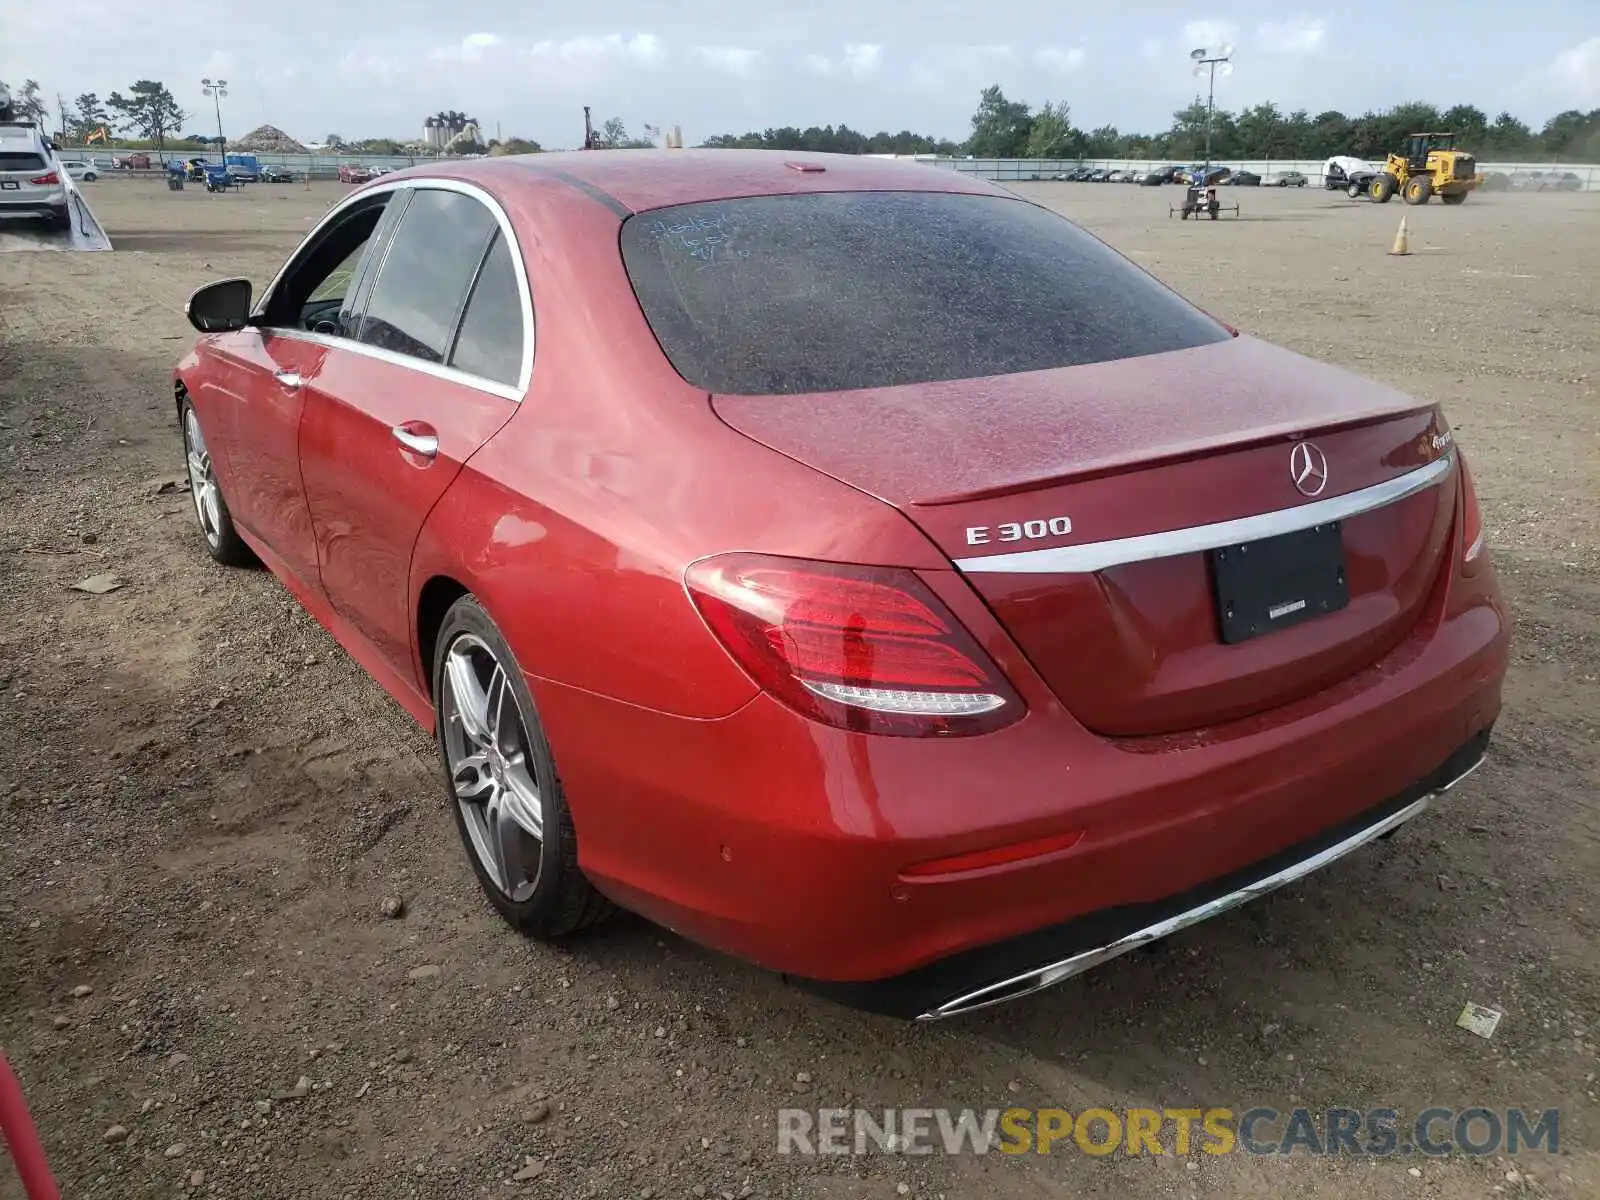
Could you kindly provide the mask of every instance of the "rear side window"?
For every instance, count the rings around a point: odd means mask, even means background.
[[[24,152],[0,152],[0,171],[43,171],[45,167],[45,161],[39,154]]]
[[[497,232],[466,306],[449,365],[466,372],[510,385],[517,385],[522,360],[524,328],[522,304],[510,251],[505,238]]]
[[[439,189],[418,189],[402,217],[370,297],[358,341],[432,363],[443,363],[466,297],[496,223],[488,209],[473,197]]]
[[[847,192],[749,198],[693,204],[634,215],[623,226],[621,246],[626,268],[647,319],[673,366],[692,385],[722,394],[786,394],[891,386],[999,375],[1142,356],[1227,340],[1227,330],[1078,227],[1039,206],[1009,197],[907,192]]]

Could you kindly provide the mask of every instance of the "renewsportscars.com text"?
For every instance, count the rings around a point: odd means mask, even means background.
[[[1061,1108],[1012,1109],[781,1109],[778,1114],[778,1153],[803,1155],[924,1154],[1042,1154],[1070,1152],[1099,1156],[1121,1151],[1129,1155],[1309,1154],[1362,1156],[1557,1153],[1559,1145],[1559,1110],[1429,1107],[1408,1118],[1395,1108],[1274,1109],[1260,1106],[1239,1112],[1229,1108],[1091,1108],[1075,1113]]]

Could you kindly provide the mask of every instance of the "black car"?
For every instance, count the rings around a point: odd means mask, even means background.
[[[1262,182],[1262,177],[1256,173],[1241,169],[1232,173],[1227,182],[1235,186],[1260,186]]]
[[[1324,185],[1327,190],[1344,190],[1352,199],[1364,195],[1378,172],[1371,169],[1360,169],[1348,172],[1337,164],[1330,164],[1325,170]]]
[[[289,183],[294,181],[295,177],[292,171],[285,167],[262,165],[259,171],[259,178],[260,182],[279,183]]]

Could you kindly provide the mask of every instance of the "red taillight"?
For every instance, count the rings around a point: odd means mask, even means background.
[[[710,628],[758,684],[789,706],[819,722],[859,732],[914,736],[952,736],[989,732],[1020,718],[1024,706],[993,664],[933,593],[909,569],[864,567],[741,553],[713,557],[692,564],[686,574],[687,589]]]
[[[59,184],[60,180],[58,173],[54,171],[53,171],[30,180],[30,184],[42,186]]]
[[[1461,475],[1461,486],[1463,505],[1463,562],[1472,565],[1481,557],[1485,547],[1486,534],[1481,511],[1472,478],[1465,459],[1458,449],[1458,462]]]

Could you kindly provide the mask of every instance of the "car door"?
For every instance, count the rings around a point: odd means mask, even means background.
[[[390,196],[352,205],[321,226],[293,256],[263,301],[249,327],[211,339],[191,390],[234,520],[305,584],[315,587],[318,581],[315,542],[298,464],[298,443],[305,384],[319,373],[332,346],[355,333],[353,303],[359,285],[381,246],[380,230]]]
[[[314,381],[309,381],[300,441],[300,467],[316,539],[320,576],[330,603],[393,669],[412,680],[412,618],[408,579],[412,551],[427,515],[473,454],[513,415],[531,370],[533,324],[520,254],[509,223],[484,193],[464,186],[430,182],[414,186],[370,287],[355,344],[331,352]]]

